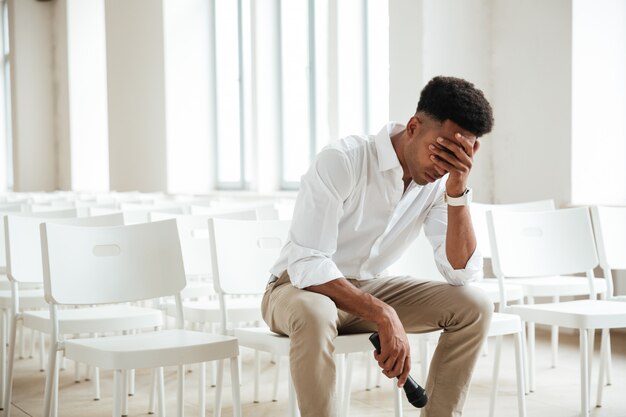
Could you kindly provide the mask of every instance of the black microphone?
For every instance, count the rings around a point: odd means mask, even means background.
[[[413,378],[409,375],[403,387],[406,394],[408,400],[414,407],[421,408],[427,404],[428,398],[424,388],[417,384]],[[378,333],[374,332],[369,338],[370,341],[374,346],[378,354],[381,354],[381,349],[379,337]]]

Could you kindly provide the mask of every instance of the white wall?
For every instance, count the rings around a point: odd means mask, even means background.
[[[105,0],[108,110],[110,187],[117,191],[139,190],[147,192],[165,190],[167,186],[166,163],[166,132],[163,4],[162,0]]]
[[[493,45],[492,76],[493,84],[492,93],[496,122],[493,134],[494,203],[509,203],[550,198],[554,198],[558,205],[569,202],[571,198],[571,120],[572,9],[570,0],[528,0],[523,2],[508,2],[494,1],[492,12],[492,39]]]
[[[626,89],[626,4],[623,0],[603,0],[599,8],[597,2],[574,0],[573,5],[572,122],[572,202],[582,204],[591,202],[598,203],[618,204],[626,202]]]
[[[54,190],[57,185],[54,108],[53,25],[53,2],[43,2],[16,0],[9,0],[11,65],[12,77],[11,83],[12,97],[14,180],[14,190],[19,191],[44,190]]]

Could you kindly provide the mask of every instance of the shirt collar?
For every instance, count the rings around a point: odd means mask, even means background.
[[[396,122],[390,122],[384,126],[375,138],[375,143],[377,151],[378,162],[380,171],[386,171],[401,166],[400,162],[391,142],[391,137],[405,129],[405,126]]]

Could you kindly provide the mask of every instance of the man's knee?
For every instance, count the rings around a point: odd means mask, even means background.
[[[292,312],[292,316],[290,321],[291,333],[296,333],[300,331],[321,336],[325,334],[333,338],[337,335],[337,324],[338,314],[336,305],[330,298],[316,293],[316,297],[307,297],[307,299],[297,305],[295,311]]]
[[[461,301],[466,319],[473,323],[480,324],[484,331],[488,330],[494,310],[494,306],[489,296],[483,290],[469,286],[461,287]]]

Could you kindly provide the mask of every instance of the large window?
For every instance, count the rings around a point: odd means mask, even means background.
[[[11,104],[11,86],[10,81],[11,77],[9,35],[8,0],[2,0],[2,27],[1,31],[2,35],[3,62],[2,71],[2,83],[0,83],[0,93],[2,97],[0,104],[2,108],[0,112],[0,191],[13,188],[12,146],[12,127]]]
[[[316,152],[331,141],[349,134],[375,133],[388,119],[388,79],[387,0],[287,0],[277,1],[273,17],[249,0],[214,0],[213,37],[215,100],[215,145],[216,187],[223,189],[247,189],[262,181],[258,176],[268,175],[275,169],[274,188],[297,189],[300,179]],[[273,145],[279,159],[270,163],[258,160],[258,152],[252,151]],[[275,56],[275,80],[270,80],[261,66],[267,65],[267,56]],[[277,98],[275,105],[255,94],[266,88],[271,85]],[[275,45],[269,45],[257,39],[275,39]],[[257,130],[257,126],[276,125],[274,129]],[[276,138],[262,137],[270,130]],[[277,114],[276,119],[266,120],[268,114]]]

